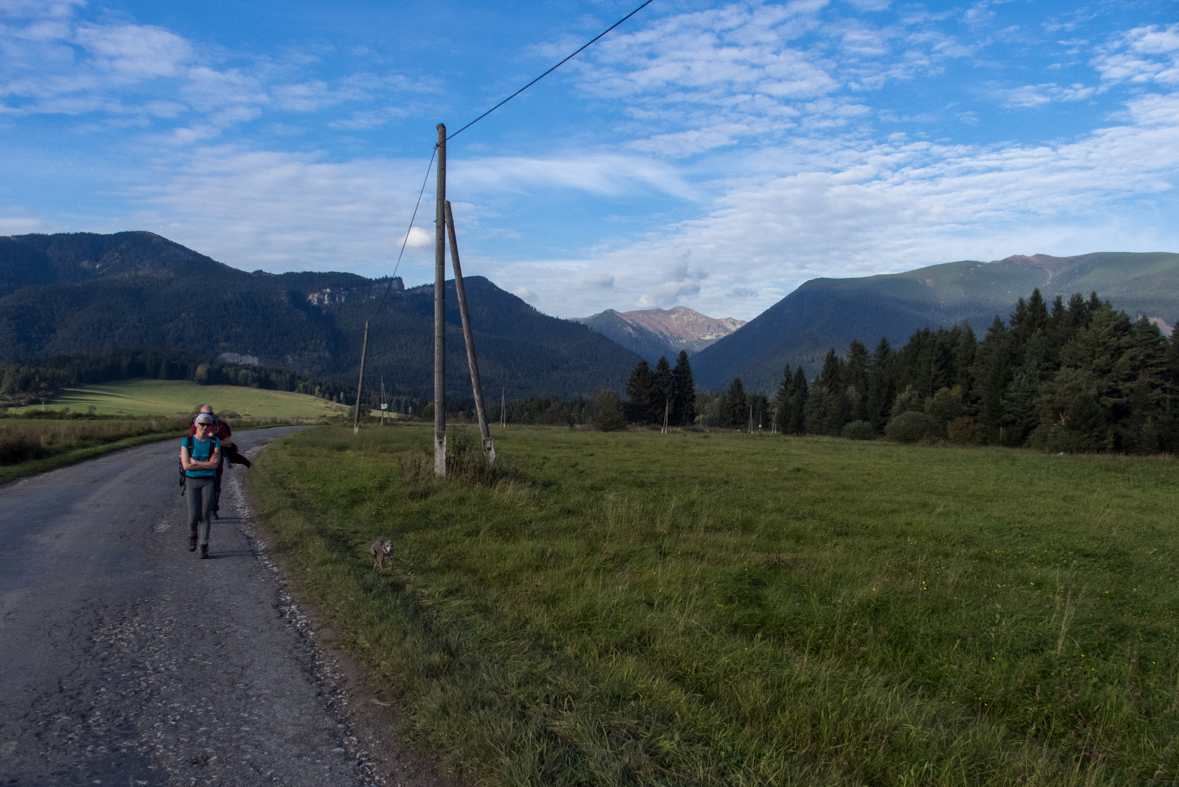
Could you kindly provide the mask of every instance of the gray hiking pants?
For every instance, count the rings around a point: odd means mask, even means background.
[[[205,523],[201,533],[199,544],[208,546],[209,541],[212,509],[215,497],[216,477],[209,477],[187,478],[185,486],[188,506],[190,533],[194,536],[198,535],[198,524],[201,520]]]

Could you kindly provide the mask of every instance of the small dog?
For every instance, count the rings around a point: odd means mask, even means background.
[[[374,570],[379,570],[384,562],[388,559],[391,568],[392,541],[387,540],[383,541],[379,540],[374,542],[370,548],[370,552],[374,562]]]

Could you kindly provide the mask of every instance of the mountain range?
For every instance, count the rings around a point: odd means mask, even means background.
[[[771,394],[780,383],[785,365],[802,366],[811,377],[818,372],[829,347],[843,354],[852,340],[861,340],[871,351],[882,337],[899,347],[918,329],[969,323],[981,338],[997,314],[1006,321],[1019,298],[1027,298],[1037,287],[1049,303],[1059,294],[1066,302],[1073,293],[1095,293],[1132,316],[1152,317],[1168,335],[1179,318],[1179,254],[1113,252],[1064,257],[1015,255],[995,262],[961,261],[925,267],[902,273],[843,279],[811,279],[734,333],[703,349],[692,361],[696,381],[711,390],[721,390],[739,375],[746,389]]]
[[[689,350],[696,383],[705,390],[723,390],[739,375],[748,391],[773,393],[788,362],[816,375],[829,348],[843,354],[856,338],[872,349],[882,336],[900,346],[918,329],[969,323],[981,337],[997,314],[1006,320],[1018,300],[1038,288],[1046,299],[1094,292],[1128,314],[1153,318],[1167,333],[1179,319],[1179,254],[1109,252],[1068,257],[1016,256],[993,262],[963,261],[856,279],[811,279],[750,322],[710,318],[685,307],[627,312],[608,310],[576,322],[547,316],[480,276],[465,278],[483,380],[489,397],[502,390],[509,397],[589,395],[605,387],[621,392],[635,363]],[[395,395],[429,396],[433,386],[433,286],[405,289],[400,279],[370,279],[349,273],[246,273],[147,231],[106,235],[86,233],[0,237],[0,362],[106,349],[164,348],[240,362],[253,362],[354,383],[366,320],[371,324],[366,379]],[[453,280],[446,285],[447,394],[468,397],[470,388]]]
[[[433,285],[404,290],[400,279],[372,280],[349,273],[245,273],[149,232],[126,232],[107,235],[85,233],[0,237],[0,361],[11,361],[104,349],[145,347],[175,349],[237,361],[244,360],[355,382],[366,320],[371,322],[366,378],[371,386],[383,379],[388,393],[428,397],[433,387]],[[589,395],[604,387],[620,390],[640,357],[582,325],[545,315],[479,276],[465,278],[483,384],[489,397],[502,391],[509,397]],[[446,283],[447,394],[469,397],[470,385],[454,283]]]
[[[678,306],[669,310],[655,309],[621,312],[610,309],[586,318],[573,318],[573,321],[587,325],[596,331],[645,358],[653,365],[664,355],[673,363],[681,350],[694,354],[745,325],[745,321],[732,318],[712,318],[686,307]]]

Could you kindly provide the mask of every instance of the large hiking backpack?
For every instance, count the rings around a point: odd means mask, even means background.
[[[186,482],[187,478],[185,470],[178,455],[179,477],[180,495],[183,496],[186,491]],[[187,447],[191,458],[194,451],[195,441],[195,437],[191,435],[186,437],[182,443],[183,447]]]

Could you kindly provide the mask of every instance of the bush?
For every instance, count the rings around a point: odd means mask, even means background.
[[[858,420],[847,423],[843,428],[841,433],[843,438],[854,440],[874,440],[876,436],[875,430],[869,422],[862,420]]]
[[[598,392],[594,399],[593,406],[593,420],[595,428],[604,432],[623,430],[626,428],[626,420],[623,414],[617,394],[611,390],[603,390]]]
[[[961,416],[947,423],[947,432],[950,442],[961,445],[979,445],[982,441],[982,427],[970,416]]]
[[[921,397],[911,384],[895,398],[891,413],[891,417],[895,419],[902,414],[908,412],[922,410]]]
[[[914,443],[925,440],[933,440],[940,436],[940,430],[939,425],[934,419],[922,412],[916,411],[908,411],[900,414],[891,420],[886,427],[885,433],[887,438],[892,441],[902,443]]]

